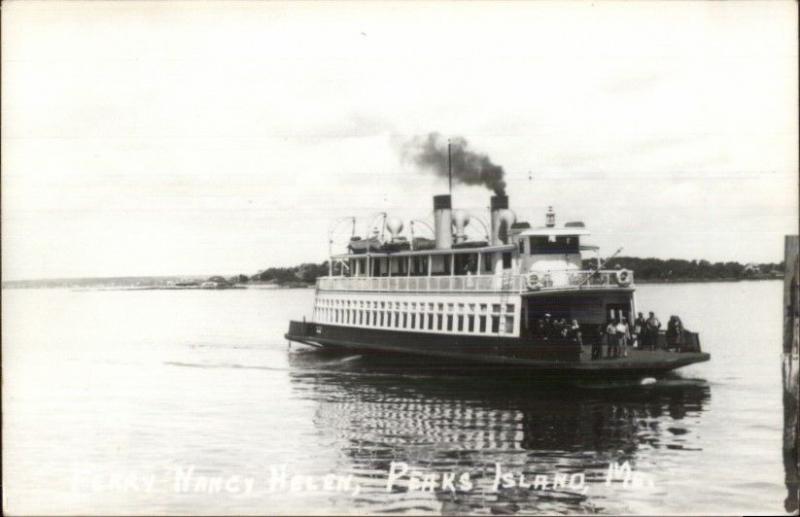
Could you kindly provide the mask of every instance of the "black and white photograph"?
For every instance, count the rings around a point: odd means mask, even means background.
[[[4,515],[798,515],[800,260],[798,253],[798,3],[794,1],[399,1],[6,0],[2,2],[2,143],[0,216],[2,241],[2,511]]]

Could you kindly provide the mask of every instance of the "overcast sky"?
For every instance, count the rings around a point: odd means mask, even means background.
[[[553,205],[560,221],[582,219],[606,253],[624,246],[624,255],[741,261],[781,261],[784,234],[797,232],[797,7],[795,2],[591,3],[398,3],[20,2],[10,1],[2,6],[2,242],[4,279],[87,276],[254,273],[261,268],[326,259],[329,224],[338,217],[387,211],[404,219],[431,217],[431,195],[447,192],[446,182],[399,160],[398,142],[433,131],[463,137],[505,168],[512,210],[521,218],[541,225],[547,205]],[[483,216],[490,192],[480,187],[455,186],[453,203]]]

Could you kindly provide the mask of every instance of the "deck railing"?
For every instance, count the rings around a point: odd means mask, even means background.
[[[327,291],[398,291],[421,292],[499,292],[518,293],[537,290],[545,291],[608,288],[618,288],[622,285],[618,282],[617,271],[600,270],[595,272],[589,271],[556,271],[536,274],[538,278],[532,279],[527,275],[510,275],[434,276],[354,277],[321,277],[317,279],[317,289]],[[628,271],[630,282],[632,284],[632,273]]]

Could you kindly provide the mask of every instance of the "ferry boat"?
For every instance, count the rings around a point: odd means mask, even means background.
[[[411,238],[404,236],[402,220],[384,215],[382,227],[369,237],[352,236],[344,253],[330,255],[328,276],[317,278],[312,320],[290,321],[287,340],[313,346],[342,349],[356,353],[411,354],[462,366],[515,368],[576,376],[623,376],[656,377],[676,368],[710,359],[701,349],[698,334],[684,329],[679,343],[668,343],[663,329],[659,332],[655,348],[628,347],[626,356],[609,358],[605,346],[599,358],[592,354],[592,346],[601,344],[607,323],[617,318],[627,321],[632,330],[637,312],[633,271],[602,268],[598,247],[581,244],[589,232],[581,221],[558,226],[552,208],[546,213],[543,227],[532,227],[528,222],[517,222],[506,195],[491,196],[486,239],[469,240],[465,230],[470,221],[480,219],[463,210],[453,210],[450,194],[433,196],[433,238],[414,237],[414,221],[410,222]],[[555,322],[577,322],[577,328],[554,335]],[[584,253],[594,253],[593,267],[584,270]]]

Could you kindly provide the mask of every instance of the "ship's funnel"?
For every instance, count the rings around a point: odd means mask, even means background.
[[[490,203],[491,215],[491,227],[490,244],[494,246],[508,243],[508,232],[515,219],[515,215],[508,208],[509,204],[508,200],[508,196],[502,195],[496,195],[491,197]]]
[[[451,195],[438,195],[433,197],[435,244],[436,249],[450,249],[452,246],[452,232],[451,227],[452,223],[451,210]]]

